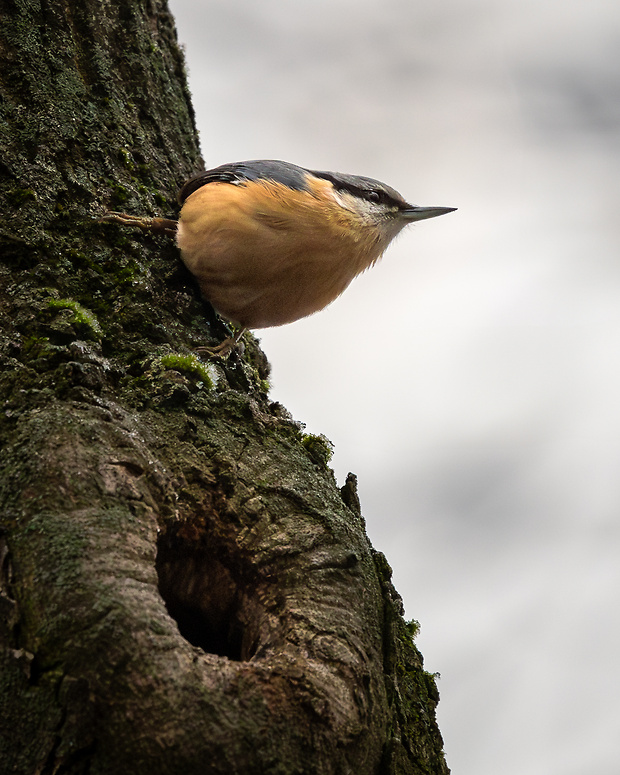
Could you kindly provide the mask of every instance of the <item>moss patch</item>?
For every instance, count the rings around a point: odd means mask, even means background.
[[[304,434],[302,437],[302,444],[314,462],[322,466],[327,466],[332,458],[334,450],[334,444],[324,435]]]
[[[95,315],[76,301],[72,299],[49,299],[47,303],[50,309],[63,310],[69,310],[73,312],[73,317],[71,321],[74,325],[78,326],[86,330],[90,334],[92,338],[100,339],[102,335],[102,329]]]
[[[213,389],[214,385],[217,380],[217,373],[214,366],[202,362],[194,354],[170,354],[159,357],[159,364],[167,369],[172,369],[183,373],[196,374],[208,389]]]

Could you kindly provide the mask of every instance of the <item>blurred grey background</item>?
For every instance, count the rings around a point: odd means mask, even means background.
[[[358,474],[363,509],[373,544],[387,555],[409,616],[422,622],[418,640],[428,670],[441,672],[438,716],[450,768],[459,775],[616,775],[620,770],[620,193],[620,6],[616,0],[446,0],[432,4],[406,0],[170,0],[186,55],[206,165],[246,159],[280,158],[306,166],[368,175],[387,182],[416,204],[458,206],[458,212],[408,228],[376,267],[360,278],[326,312],[284,328],[257,332],[273,366],[273,399],[282,401],[311,432],[325,434],[337,445],[333,465],[340,484],[350,469]]]

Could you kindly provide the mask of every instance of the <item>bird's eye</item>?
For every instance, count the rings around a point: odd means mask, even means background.
[[[371,190],[366,193],[366,199],[369,201],[379,203],[381,198],[379,192]]]

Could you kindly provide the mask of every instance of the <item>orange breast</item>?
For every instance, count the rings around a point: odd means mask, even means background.
[[[224,317],[249,328],[276,326],[291,322],[320,310],[342,293],[354,277],[373,263],[384,249],[374,231],[359,223],[356,214],[339,206],[329,181],[313,181],[313,192],[293,191],[280,184],[262,181],[240,185],[213,183],[203,186],[189,196],[181,211],[177,240],[184,262],[196,277],[203,294]]]

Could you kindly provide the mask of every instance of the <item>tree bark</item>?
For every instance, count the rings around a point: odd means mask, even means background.
[[[352,475],[340,491],[335,484],[326,440],[308,435],[267,393],[268,363],[254,340],[225,363],[202,363],[193,354],[194,347],[222,339],[222,325],[202,302],[171,241],[97,222],[106,208],[146,215],[170,214],[178,185],[202,164],[174,23],[163,0],[0,0],[1,94],[0,159],[0,407],[0,773],[176,775],[295,773],[447,773],[434,713],[438,696],[433,677],[424,671],[385,559],[367,542]]]

